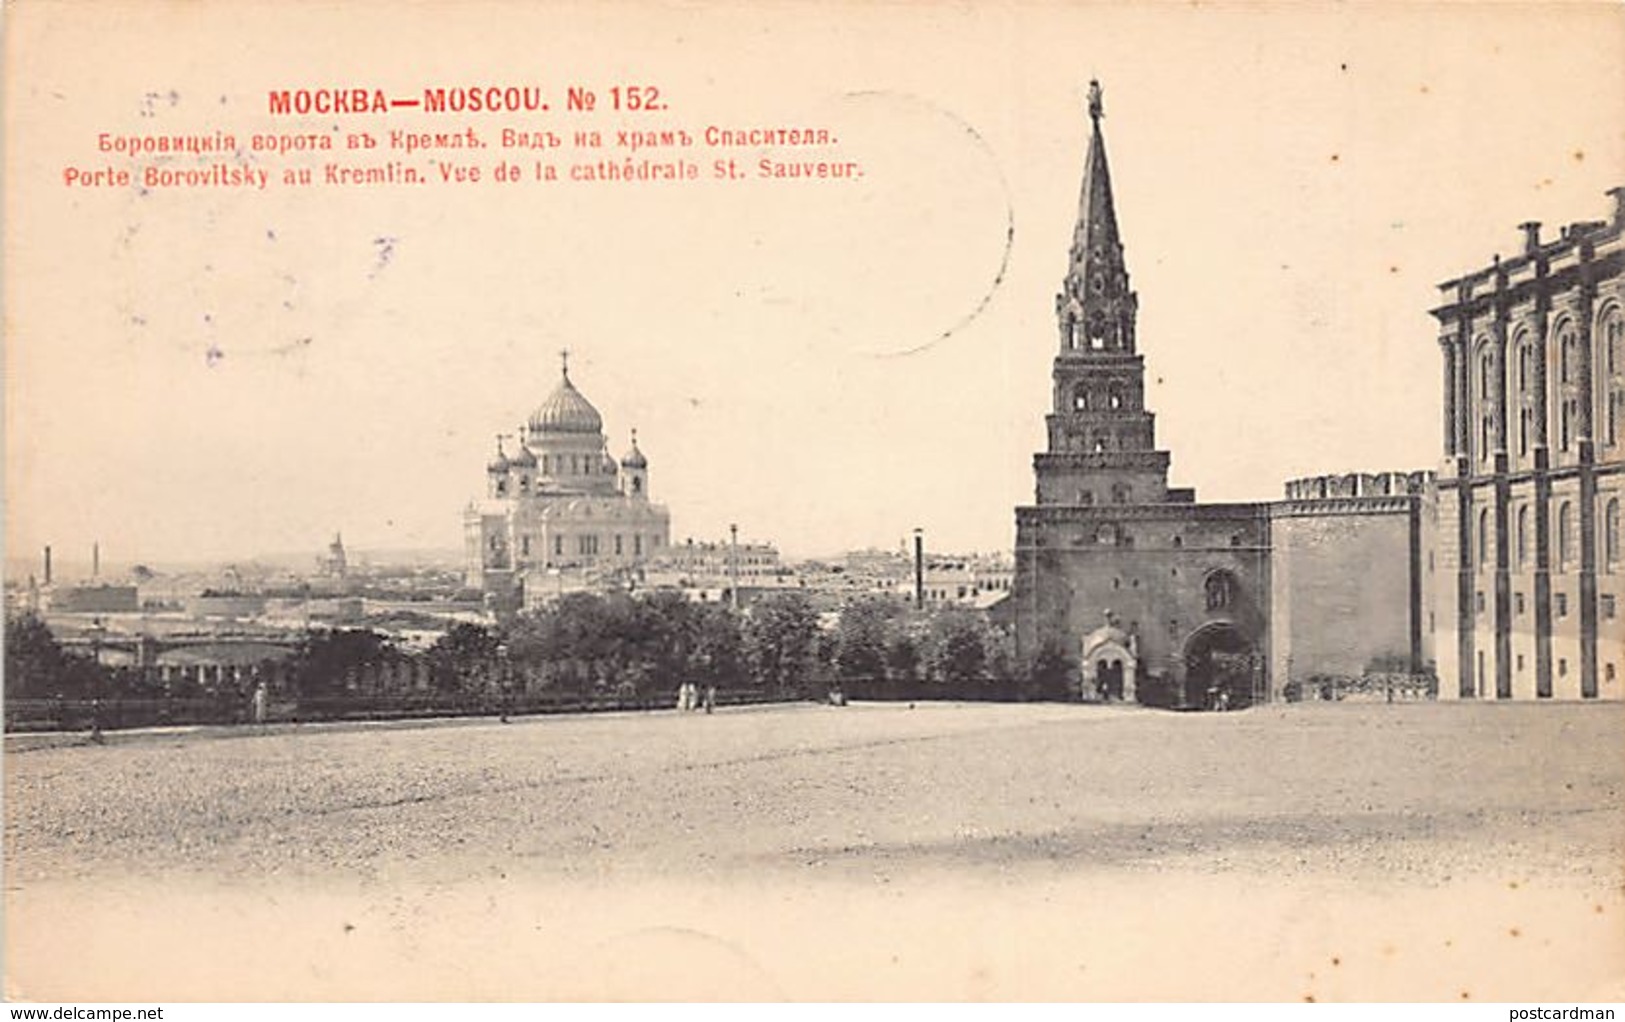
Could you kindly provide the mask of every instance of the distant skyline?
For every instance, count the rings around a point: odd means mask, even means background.
[[[1087,135],[1084,93],[1092,76],[1104,85],[1105,129],[1159,445],[1173,453],[1170,481],[1209,501],[1273,500],[1294,476],[1436,467],[1442,431],[1434,285],[1520,249],[1519,221],[1564,225],[1610,215],[1606,190],[1625,181],[1625,68],[1616,6],[885,6],[686,9],[479,4],[346,7],[345,13],[249,4],[167,11],[121,4],[8,11],[6,116],[6,495],[8,564],[36,561],[41,545],[85,561],[95,539],[110,563],[207,562],[323,547],[338,530],[352,549],[458,549],[462,507],[484,492],[486,459],[557,383],[561,347],[619,457],[636,427],[655,498],[671,507],[673,538],[725,539],[729,525],[794,557],[897,544],[921,526],[934,549],[1008,550],[1043,439],[1056,334],[1052,302],[1065,270]],[[600,115],[597,127],[830,127],[866,174],[859,182],[428,186],[298,192],[64,187],[63,166],[120,163],[96,149],[97,134],[358,128],[496,132],[519,117],[270,118],[268,89],[355,83],[410,93],[432,83],[657,83],[671,108],[642,122]],[[255,39],[254,48],[196,45],[197,39]]]

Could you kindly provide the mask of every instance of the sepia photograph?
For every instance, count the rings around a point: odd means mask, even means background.
[[[1610,3],[695,3],[14,1],[3,10],[4,612],[4,998],[36,1004],[290,1002],[1401,1002],[1577,1006],[1625,1000],[1625,560],[1625,9]]]

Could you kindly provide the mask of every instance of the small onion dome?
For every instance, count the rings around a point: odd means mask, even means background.
[[[516,454],[512,460],[514,466],[525,468],[534,468],[537,464],[537,459],[535,455],[527,446],[521,445],[520,451]]]
[[[602,432],[602,420],[598,411],[571,383],[566,368],[559,385],[530,416],[529,427],[534,432],[597,434]]]
[[[497,450],[495,458],[488,465],[488,472],[492,474],[505,474],[511,465],[503,450],[502,437],[498,436],[497,441]]]
[[[630,469],[646,469],[648,464],[645,456],[638,447],[635,429],[632,434],[632,445],[630,450],[622,457],[621,462],[622,467]]]

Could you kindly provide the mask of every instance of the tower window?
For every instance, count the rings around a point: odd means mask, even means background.
[[[1605,619],[1613,619],[1616,615],[1616,597],[1612,594],[1602,594],[1599,601],[1600,616]]]
[[[1559,618],[1567,617],[1568,613],[1568,598],[1567,593],[1560,593],[1555,594],[1556,613]]]
[[[1204,583],[1205,600],[1207,610],[1214,611],[1226,609],[1233,603],[1237,588],[1235,578],[1227,571],[1219,570],[1209,574]]]

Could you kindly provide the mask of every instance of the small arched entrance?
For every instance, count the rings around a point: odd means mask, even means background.
[[[1232,623],[1217,622],[1202,626],[1186,640],[1184,652],[1185,672],[1184,705],[1192,708],[1215,709],[1235,709],[1248,706],[1254,703],[1258,665],[1255,647],[1249,638]]]
[[[1083,641],[1080,661],[1082,672],[1082,697],[1089,701],[1117,701],[1132,702],[1136,699],[1137,643],[1134,637],[1113,626],[1109,625],[1089,634]]]

